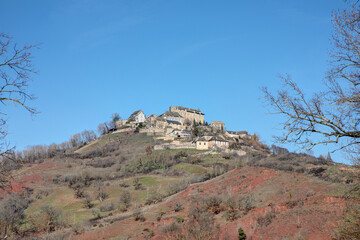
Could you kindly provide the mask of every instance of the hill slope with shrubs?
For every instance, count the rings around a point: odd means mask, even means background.
[[[255,152],[248,152],[245,156],[219,151],[187,149],[169,150],[153,150],[153,146],[164,141],[139,133],[111,133],[90,142],[47,154],[24,158],[9,170],[9,184],[0,188],[0,217],[1,237],[11,239],[189,239],[237,239],[245,235],[250,239],[294,239],[340,239],[344,236],[354,234],[348,231],[350,222],[346,220],[358,211],[360,186],[359,169],[303,154],[288,153],[274,154]]]

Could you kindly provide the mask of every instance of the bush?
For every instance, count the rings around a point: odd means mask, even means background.
[[[335,234],[337,238],[337,239],[346,240],[360,239],[360,205],[355,205],[348,208],[346,213],[341,220],[340,219],[339,225],[335,230]]]
[[[10,232],[18,232],[18,228],[25,218],[25,211],[28,206],[29,202],[29,200],[21,197],[21,196],[13,194],[0,201],[0,236],[1,238],[7,236],[5,235],[9,235]]]
[[[156,203],[161,202],[164,197],[164,196],[157,192],[152,192],[154,193],[151,193],[149,197],[146,200],[145,205],[155,204]]]
[[[136,191],[137,190],[142,190],[143,188],[142,184],[140,183],[140,179],[139,178],[135,178],[133,181],[133,185]]]
[[[90,193],[86,193],[84,194],[85,198],[85,206],[90,209],[91,208],[95,205],[94,204],[93,205],[92,200],[89,194]]]
[[[186,227],[187,232],[188,236],[184,239],[219,239],[218,232],[219,234],[219,226],[215,225],[214,216],[213,214],[208,211],[204,208],[200,207],[195,207],[190,210],[189,216],[189,220]]]
[[[56,209],[53,207],[49,205],[42,207],[41,211],[43,214],[45,218],[47,223],[46,230],[49,231],[54,231],[58,229],[66,226],[66,220],[61,210]]]
[[[169,187],[168,186],[167,192],[168,196],[175,194],[187,188],[189,184],[188,182],[183,180],[183,181],[174,184]]]
[[[222,209],[221,208],[222,200],[219,196],[213,195],[215,196],[209,196],[209,197],[204,199],[203,202],[204,200],[207,209],[211,212],[215,214],[216,214],[220,213]]]
[[[250,195],[248,195],[243,198],[239,200],[239,206],[245,210],[245,214],[246,213],[255,207],[254,204],[254,200],[252,196]]]
[[[265,227],[271,224],[272,221],[275,217],[275,213],[271,212],[269,212],[264,216],[259,216],[257,220],[257,222],[261,227]]]
[[[69,239],[70,235],[69,231],[63,230],[65,231],[58,231],[48,234],[46,234],[46,236],[42,238],[39,239],[44,240],[60,240]]]
[[[239,240],[245,240],[246,238],[247,237],[242,228],[239,228],[238,231],[239,236]]]
[[[233,221],[239,217],[239,211],[233,208],[231,208],[225,212],[224,216],[227,221]]]
[[[121,211],[127,211],[128,207],[129,208],[131,204],[131,195],[129,191],[124,191],[120,194],[119,203],[120,204],[119,209]]]
[[[100,219],[101,217],[100,210],[98,209],[92,209],[92,211],[91,212],[95,219]]]
[[[86,165],[91,166],[97,168],[107,168],[112,166],[116,163],[114,159],[104,158],[106,159],[98,159],[86,164]]]
[[[125,183],[126,182],[122,182],[118,185],[121,187],[125,188],[129,187],[129,184]]]
[[[100,211],[102,212],[106,212],[111,211],[115,209],[114,204],[110,202],[104,202],[100,207]]]
[[[139,221],[144,222],[146,221],[146,219],[142,212],[141,213],[141,209],[137,208],[139,209],[137,209],[134,211],[134,215],[135,221]]]
[[[183,210],[184,209],[182,203],[178,202],[176,202],[174,208],[174,212],[179,212]]]
[[[178,225],[174,222],[168,225],[166,225],[162,228],[162,232],[167,233],[171,233],[179,230],[180,229],[179,225]]]

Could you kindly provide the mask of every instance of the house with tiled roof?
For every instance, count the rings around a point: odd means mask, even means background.
[[[184,119],[179,113],[175,112],[166,111],[166,112],[160,115],[159,117],[160,117],[165,120],[170,121],[174,121],[178,122],[182,124],[184,120]]]
[[[224,138],[217,136],[205,136],[198,138],[196,141],[196,149],[201,150],[203,150],[215,148],[229,148],[229,141]]]
[[[138,123],[142,123],[144,122],[146,118],[145,119],[145,115],[141,109],[140,110],[133,112],[130,116],[128,120],[129,121],[134,121]]]

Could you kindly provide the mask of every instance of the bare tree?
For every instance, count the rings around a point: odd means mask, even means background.
[[[310,149],[319,144],[335,144],[335,151],[341,149],[348,150],[352,149],[354,163],[359,163],[360,125],[360,9],[358,5],[349,3],[349,7],[342,11],[338,10],[333,12],[333,32],[332,39],[333,49],[331,49],[331,69],[326,75],[326,90],[315,94],[310,98],[306,97],[304,91],[293,81],[289,75],[281,76],[285,86],[274,95],[266,88],[262,88],[266,100],[272,108],[274,113],[284,115],[286,120],[283,124],[285,134],[277,139],[279,142],[284,143],[290,142],[300,144],[306,149]]]
[[[98,126],[97,130],[100,137],[101,136],[102,136],[106,134],[107,132],[107,128],[106,123],[100,123]]]
[[[25,211],[29,203],[30,202],[26,199],[25,199],[18,195],[11,195],[0,201],[0,230],[1,228],[0,235],[1,239],[5,239],[9,237],[9,235],[13,232],[18,232],[19,224],[20,226],[21,222],[25,217]]]
[[[113,113],[111,116],[111,120],[109,124],[111,128],[115,129],[116,127],[116,122],[120,120],[121,120],[121,118],[119,114],[117,113]]]
[[[91,131],[87,130],[83,130],[85,131],[81,132],[81,136],[83,140],[84,143],[88,143],[96,139],[96,135],[94,131],[90,130]]]
[[[33,100],[34,96],[28,93],[28,89],[27,88],[32,79],[32,75],[36,72],[33,66],[32,61],[33,58],[32,51],[40,45],[32,45],[26,44],[20,47],[16,44],[10,36],[4,33],[0,33],[0,101],[3,107],[0,111],[0,162],[3,162],[0,165],[0,188],[6,180],[5,174],[2,167],[4,158],[9,159],[13,152],[13,148],[10,148],[8,144],[6,144],[5,138],[7,134],[7,124],[5,107],[10,104],[20,106],[33,114],[37,113],[36,109],[29,106],[28,104],[28,100]]]

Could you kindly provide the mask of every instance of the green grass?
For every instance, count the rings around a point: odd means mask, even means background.
[[[171,169],[179,170],[180,171],[184,171],[190,174],[199,175],[199,176],[210,171],[209,169],[198,165],[183,163],[179,163],[181,164],[177,164],[171,167]]]
[[[201,153],[209,151],[210,150],[205,150],[189,149],[168,149],[164,150],[156,150],[153,152],[165,153],[169,153],[171,155],[175,155],[181,152],[183,152],[187,154],[192,154]]]

